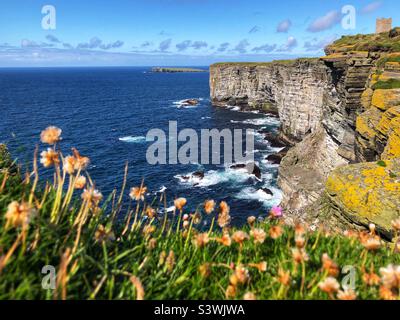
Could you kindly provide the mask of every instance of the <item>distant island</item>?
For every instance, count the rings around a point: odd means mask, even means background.
[[[189,68],[183,68],[165,67],[153,67],[152,70],[152,72],[163,73],[168,73],[187,72],[206,72],[208,71],[203,69]]]

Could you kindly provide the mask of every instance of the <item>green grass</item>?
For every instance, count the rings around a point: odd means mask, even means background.
[[[215,67],[236,66],[244,66],[251,67],[264,66],[285,65],[293,65],[300,62],[307,62],[311,63],[319,61],[319,58],[298,58],[298,59],[276,60],[268,62],[222,62],[216,63],[210,66],[211,67]]]
[[[374,90],[379,89],[395,89],[400,88],[400,80],[398,79],[390,79],[386,81],[379,81],[373,85],[373,88]]]
[[[377,34],[362,34],[347,36],[343,36],[328,46],[336,51],[338,48],[347,49],[344,51],[372,51],[395,52],[400,52],[400,35],[392,38],[389,37],[389,32],[385,33]]]
[[[235,292],[229,299],[242,299],[245,293],[251,292],[259,299],[325,299],[337,297],[321,291],[317,285],[328,276],[328,271],[322,268],[321,256],[326,253],[337,263],[339,272],[336,276],[340,282],[347,275],[340,272],[344,266],[352,266],[356,272],[356,290],[359,299],[379,299],[379,285],[368,286],[361,280],[364,270],[374,270],[379,274],[379,267],[400,263],[399,254],[394,254],[387,243],[376,251],[367,251],[357,237],[345,237],[326,233],[322,230],[306,232],[304,250],[309,256],[308,260],[297,264],[292,258],[292,248],[296,248],[295,237],[296,231],[284,225],[282,236],[275,240],[269,236],[270,230],[282,225],[278,219],[267,219],[239,228],[227,227],[223,230],[233,238],[234,231],[240,230],[250,234],[252,228],[264,230],[267,236],[264,242],[255,244],[253,236],[245,240],[242,245],[233,241],[230,246],[225,246],[217,241],[222,235],[222,231],[217,225],[218,213],[206,214],[201,205],[189,221],[189,226],[182,227],[182,214],[190,213],[184,209],[173,214],[161,214],[152,218],[146,218],[146,208],[158,208],[162,205],[169,205],[164,195],[132,202],[128,209],[121,205],[127,197],[128,187],[124,184],[119,192],[115,191],[101,203],[81,199],[82,190],[78,190],[69,184],[69,179],[75,179],[77,172],[64,178],[60,170],[55,186],[52,181],[44,182],[39,179],[37,170],[33,168],[29,179],[15,171],[9,159],[3,163],[0,173],[0,299],[141,299],[143,289],[145,299],[226,299],[225,291],[231,283]],[[36,211],[31,221],[20,226],[7,226],[6,212],[11,201],[17,201]],[[42,288],[42,281],[44,276],[41,272],[45,265],[53,265],[57,271],[56,290]],[[249,271],[242,284],[232,276],[239,265]],[[278,281],[279,269],[290,272],[291,281],[285,285]],[[204,246],[196,245],[196,236],[202,232],[208,234],[209,242]],[[266,261],[266,270],[258,270],[255,265]],[[86,188],[94,187],[86,172],[88,179]],[[207,228],[201,227],[204,221],[208,222]],[[393,294],[398,295],[398,289],[393,289]],[[214,228],[208,227],[214,222]]]

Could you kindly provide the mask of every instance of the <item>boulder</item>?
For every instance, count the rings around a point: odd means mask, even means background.
[[[328,201],[328,206],[339,212],[343,219],[357,226],[362,226],[367,227],[371,222],[377,226],[377,230],[390,239],[391,231],[391,222],[400,217],[400,158],[389,161],[382,161],[349,165],[337,168],[329,176],[326,183],[326,193]]]
[[[183,100],[181,104],[181,105],[186,106],[195,106],[199,104],[199,100],[197,99],[185,99],[187,100]]]

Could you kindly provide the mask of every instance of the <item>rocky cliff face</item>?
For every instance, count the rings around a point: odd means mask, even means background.
[[[283,192],[283,205],[292,210],[301,210],[317,199],[323,190],[323,186],[329,173],[338,166],[346,164],[355,160],[354,144],[356,115],[360,113],[361,97],[374,59],[364,52],[347,56],[331,56],[324,59],[300,60],[289,62],[275,62],[267,64],[221,64],[213,65],[210,70],[211,100],[215,106],[238,105],[244,108],[254,108],[268,111],[273,105],[277,110],[281,123],[281,134],[287,141],[299,143],[290,151],[281,163],[278,182]]]
[[[279,114],[282,126],[281,131],[283,137],[290,142],[297,142],[302,140],[307,134],[315,131],[321,121],[322,115],[321,105],[326,97],[330,81],[326,65],[319,60],[305,59],[292,62],[277,62],[261,64],[220,64],[212,65],[210,69],[210,83],[212,103],[217,106],[239,106],[243,109],[256,109]]]
[[[275,109],[281,119],[281,136],[294,145],[282,160],[279,171],[278,182],[283,192],[283,205],[289,213],[296,214],[306,221],[317,220],[328,212],[324,219],[332,220],[334,216],[341,217],[340,222],[363,225],[369,220],[384,224],[382,218],[354,218],[355,216],[364,217],[362,203],[373,204],[368,197],[372,193],[388,199],[381,207],[389,203],[386,216],[392,218],[400,215],[398,206],[393,199],[400,198],[398,185],[400,182],[393,170],[384,172],[391,177],[389,190],[384,186],[365,184],[372,180],[374,165],[369,164],[354,166],[349,164],[382,159],[390,160],[390,166],[397,166],[400,148],[399,119],[400,89],[377,89],[376,84],[389,79],[392,85],[398,66],[395,62],[397,58],[388,60],[388,55],[376,50],[360,51],[351,51],[346,43],[354,40],[346,38],[342,47],[329,46],[329,55],[320,59],[310,59],[257,64],[216,64],[210,68],[210,82],[212,103],[217,106],[239,106],[244,109],[253,108],[267,112]],[[359,187],[360,205],[351,207],[346,197],[350,176],[359,178],[355,183]],[[387,70],[378,70],[378,62],[386,58]],[[384,218],[386,224],[380,229],[388,231],[388,218]],[[370,177],[363,177],[367,169]]]

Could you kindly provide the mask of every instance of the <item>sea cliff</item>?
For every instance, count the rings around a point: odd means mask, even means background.
[[[269,63],[221,63],[210,66],[210,86],[212,103],[216,106],[239,106],[243,109],[254,109],[269,113],[276,113],[281,120],[280,137],[293,146],[280,163],[278,182],[283,192],[282,206],[288,211],[288,219],[292,222],[298,219],[314,224],[325,222],[335,228],[345,226],[362,227],[373,221],[387,232],[389,219],[383,217],[400,216],[400,205],[393,199],[400,199],[400,180],[394,168],[400,155],[400,84],[400,53],[400,35],[395,28],[389,33],[377,35],[362,35],[342,38],[326,48],[326,56],[314,59],[300,59],[289,61],[276,61]],[[367,183],[383,174],[381,167],[394,169],[384,171],[391,180],[389,190],[381,185]],[[354,203],[345,191],[354,177],[358,177],[352,188],[362,197]],[[384,199],[385,210],[374,210],[375,203],[369,199],[372,193]],[[371,207],[371,215],[365,215],[365,202]],[[382,160],[381,166],[373,164]]]

